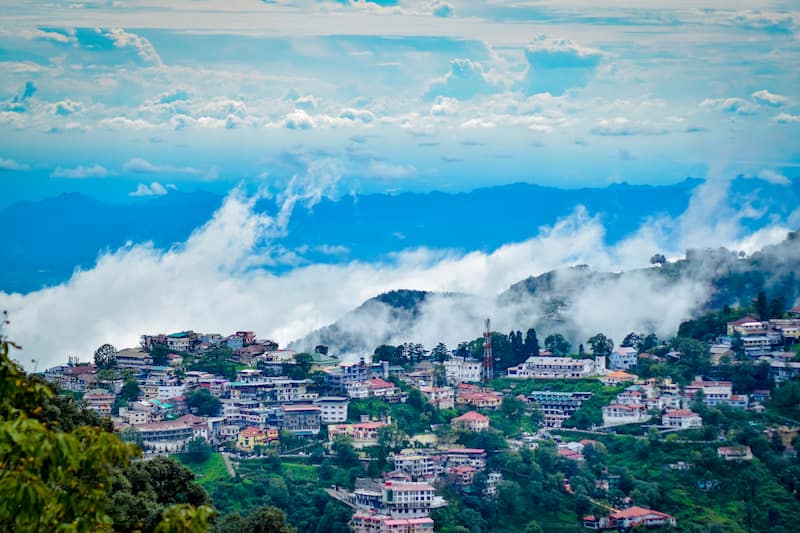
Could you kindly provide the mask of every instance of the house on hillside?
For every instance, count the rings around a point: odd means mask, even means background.
[[[453,427],[465,429],[474,432],[482,431],[488,429],[490,420],[487,416],[481,414],[475,411],[470,411],[460,416],[456,417],[451,420],[451,424]]]

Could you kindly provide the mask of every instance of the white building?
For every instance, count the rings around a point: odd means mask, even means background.
[[[458,357],[454,357],[444,363],[445,369],[446,379],[448,383],[455,384],[466,382],[481,382],[482,374],[483,365],[482,361],[476,361]]]
[[[321,408],[321,420],[323,424],[338,423],[344,423],[347,419],[349,401],[346,397],[329,396],[317,398],[313,403]]]
[[[428,402],[440,409],[450,409],[454,407],[454,389],[451,387],[444,387],[422,386],[419,389],[422,396],[428,400]]]
[[[638,360],[638,354],[635,348],[629,347],[617,347],[611,354],[609,358],[609,365],[611,369],[618,370],[626,370],[636,367]]]
[[[698,428],[702,427],[702,418],[696,413],[690,410],[682,409],[677,409],[673,410],[668,410],[662,417],[662,426],[671,428],[686,429]]]
[[[393,460],[395,469],[408,473],[414,480],[430,479],[435,477],[438,472],[436,465],[433,459],[430,455],[422,454],[399,454],[394,456]]]
[[[602,408],[603,425],[607,427],[626,424],[641,423],[648,421],[651,417],[647,412],[643,405],[633,405],[611,404]]]
[[[593,359],[580,359],[568,357],[552,357],[532,356],[518,366],[508,368],[507,375],[513,378],[532,378],[555,379],[586,378],[605,372],[604,357]]]

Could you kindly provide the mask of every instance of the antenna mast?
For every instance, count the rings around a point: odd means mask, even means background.
[[[486,382],[490,381],[493,377],[493,361],[491,337],[490,323],[490,319],[486,318],[485,322],[484,341],[484,349],[483,374],[483,381]]]

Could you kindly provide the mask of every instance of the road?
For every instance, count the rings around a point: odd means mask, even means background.
[[[225,453],[221,453],[222,457],[229,475],[233,478],[236,476],[236,473],[230,458],[229,454]]]

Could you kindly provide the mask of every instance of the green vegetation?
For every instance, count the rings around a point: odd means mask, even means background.
[[[196,481],[202,486],[207,489],[215,483],[221,480],[229,479],[230,477],[226,468],[222,455],[219,453],[211,453],[208,457],[201,461],[193,461],[189,454],[185,453],[183,454],[177,454],[172,456],[195,474]]]

